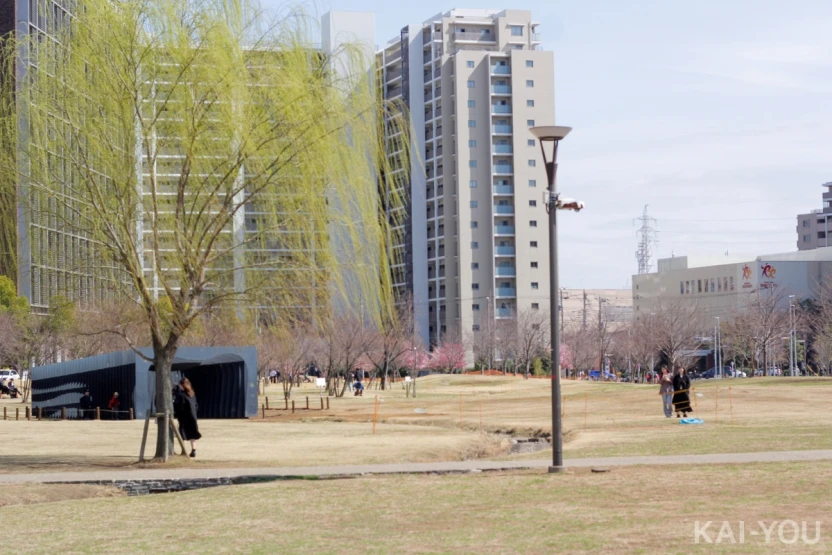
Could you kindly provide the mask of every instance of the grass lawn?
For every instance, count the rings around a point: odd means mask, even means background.
[[[330,398],[330,410],[268,410],[265,418],[246,420],[204,420],[199,423],[204,437],[198,444],[198,459],[175,463],[186,466],[301,466],[331,464],[418,462],[508,457],[508,437],[548,433],[551,428],[550,381],[538,379],[437,375],[418,379],[417,398],[407,397],[400,383],[385,391],[368,389],[363,397]],[[757,378],[751,379],[696,381],[695,413],[706,422],[701,426],[682,426],[674,419],[664,418],[656,386],[564,381],[565,458],[823,449],[832,449],[832,416],[825,408],[832,393],[832,378]],[[0,421],[0,433],[8,440],[0,443],[0,462],[4,472],[30,472],[40,470],[78,470],[108,467],[136,468],[143,422]],[[309,395],[311,407],[320,406],[317,389],[307,384],[293,395],[299,408]],[[283,406],[280,386],[269,386],[260,402],[268,395],[271,407]],[[11,416],[20,404],[4,399],[0,403]],[[372,422],[376,395],[380,401],[375,435]],[[548,451],[519,457],[549,457]],[[155,436],[152,432],[149,444],[154,446]]]
[[[374,553],[714,553],[828,553],[832,547],[832,499],[823,485],[832,482],[832,463],[801,463],[704,466],[617,468],[607,474],[573,473],[558,476],[534,472],[454,475],[383,476],[341,480],[287,481],[149,496],[73,500],[0,509],[0,519],[14,523],[15,552],[28,553]],[[821,533],[818,544],[781,545],[776,527],[768,545],[759,531],[758,520],[768,526],[787,520],[810,521],[807,538],[814,541],[814,521],[820,521]],[[745,543],[694,543],[695,521],[716,521],[708,530],[709,539],[716,540],[723,521],[729,521],[735,541],[739,541],[739,521],[745,521]],[[783,538],[791,540],[791,528],[786,527]]]

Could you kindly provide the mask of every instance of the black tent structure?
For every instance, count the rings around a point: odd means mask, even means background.
[[[155,411],[155,378],[153,364],[132,350],[127,350],[37,367],[32,369],[32,409],[36,414],[40,408],[44,417],[58,418],[64,408],[68,418],[81,418],[80,400],[87,388],[91,393],[93,406],[103,409],[102,418],[112,416],[106,411],[108,402],[114,392],[118,392],[123,419],[131,408],[136,418],[143,418],[148,411]],[[257,352],[255,347],[181,347],[173,361],[171,387],[183,377],[187,377],[193,385],[198,401],[200,418],[246,418],[256,416],[258,410]],[[151,359],[153,350],[141,347],[140,352]]]

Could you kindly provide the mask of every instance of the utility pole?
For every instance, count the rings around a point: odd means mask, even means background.
[[[583,294],[583,327],[584,331],[586,329],[587,321],[587,299],[588,299],[586,291],[584,289]]]
[[[600,347],[599,370],[599,377],[600,381],[604,381],[605,375],[604,376],[605,366],[604,329],[604,325],[602,317],[602,309],[603,303],[607,302],[607,299],[600,297],[598,299],[599,306],[598,323]]]

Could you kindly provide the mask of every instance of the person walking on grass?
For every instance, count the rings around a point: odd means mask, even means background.
[[[190,381],[186,378],[182,378],[177,386],[174,390],[174,415],[179,424],[178,428],[183,440],[190,442],[191,447],[190,458],[196,457],[195,442],[201,438],[198,426],[198,421],[197,417],[198,405],[193,388]]]
[[[659,380],[660,386],[659,394],[661,395],[663,402],[663,407],[666,418],[671,418],[673,410],[673,396],[674,390],[673,379],[668,371],[666,366],[661,366],[661,376]]]
[[[690,380],[684,367],[678,366],[672,382],[673,386],[673,396],[672,400],[676,413],[676,417],[679,418],[681,413],[683,417],[687,418],[687,413],[692,411],[690,404],[690,398],[689,394],[690,386]]]

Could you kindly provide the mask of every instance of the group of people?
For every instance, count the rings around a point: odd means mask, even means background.
[[[95,419],[96,406],[92,397],[89,389],[86,389],[80,400],[81,415],[83,419],[90,420]],[[114,392],[111,397],[107,405],[111,420],[120,420],[120,407],[121,403],[118,391]]]
[[[662,366],[660,375],[657,379],[660,386],[659,393],[662,397],[664,413],[667,418],[671,418],[675,409],[676,418],[686,417],[692,410],[690,402],[690,379],[684,367],[678,366],[675,372],[671,375],[666,366]]]
[[[11,398],[16,398],[21,395],[21,393],[14,383],[14,379],[9,379],[8,382],[5,378],[0,381],[0,398],[4,394],[9,396]]]

